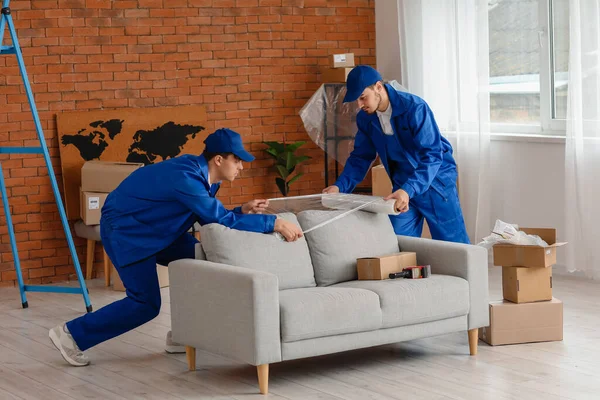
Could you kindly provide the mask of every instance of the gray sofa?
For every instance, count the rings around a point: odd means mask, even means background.
[[[311,232],[297,242],[287,243],[276,236],[239,231],[216,224],[201,227],[201,243],[197,247],[196,260],[180,260],[169,264],[172,328],[173,340],[185,345],[189,370],[195,370],[196,348],[257,366],[260,393],[268,393],[268,366],[272,363],[468,330],[470,354],[477,354],[477,329],[488,325],[488,274],[487,251],[482,247],[395,235],[388,216],[359,211]],[[430,278],[417,280],[403,279],[376,281],[357,281],[356,258],[385,255],[401,251],[416,251],[418,264],[431,264],[432,274]],[[337,211],[315,211],[281,215],[298,223],[305,229],[333,216]]]

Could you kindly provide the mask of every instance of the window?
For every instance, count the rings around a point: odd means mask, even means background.
[[[565,123],[567,100],[569,31],[568,0],[488,0],[489,30],[490,111],[493,132],[518,133],[563,134]]]

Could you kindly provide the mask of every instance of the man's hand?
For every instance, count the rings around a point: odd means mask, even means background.
[[[383,199],[386,200],[395,199],[395,211],[402,213],[409,211],[409,201],[410,199],[408,193],[401,189],[400,189]]]
[[[328,194],[339,193],[340,191],[338,186],[334,185],[333,185],[324,189],[322,193]]]
[[[269,200],[260,199],[257,199],[250,201],[242,205],[242,213],[245,214],[261,214],[265,211],[269,204]]]
[[[275,222],[274,231],[279,233],[289,242],[295,241],[299,238],[303,236],[302,231],[299,226],[293,223],[281,218],[277,218]]]

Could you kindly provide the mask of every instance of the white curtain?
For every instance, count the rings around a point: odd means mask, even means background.
[[[600,254],[597,248],[600,235],[600,58],[600,0],[569,0],[570,25],[570,37],[568,95],[565,169],[566,189],[565,187],[567,240],[569,243],[565,248],[567,255],[567,265],[570,271],[582,272],[589,278],[600,279]]]
[[[377,64],[385,79],[397,79],[409,92],[421,97],[430,105],[442,134],[452,142],[459,173],[459,193],[468,233],[472,243],[477,243],[491,232],[489,163],[490,159],[489,110],[489,95],[488,4],[487,0],[376,0],[377,37]],[[390,28],[393,13],[397,14],[396,30]],[[395,62],[399,53],[400,66]]]

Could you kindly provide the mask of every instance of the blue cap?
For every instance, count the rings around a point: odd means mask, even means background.
[[[366,65],[361,65],[354,67],[348,75],[346,83],[346,87],[347,91],[343,101],[345,103],[354,101],[358,99],[366,88],[382,80],[382,78],[378,71],[371,67]]]
[[[256,158],[249,153],[244,149],[241,137],[237,132],[226,128],[222,128],[217,130],[206,138],[204,142],[205,144],[205,150],[212,153],[231,153],[240,158],[242,161],[249,162],[253,161]]]

